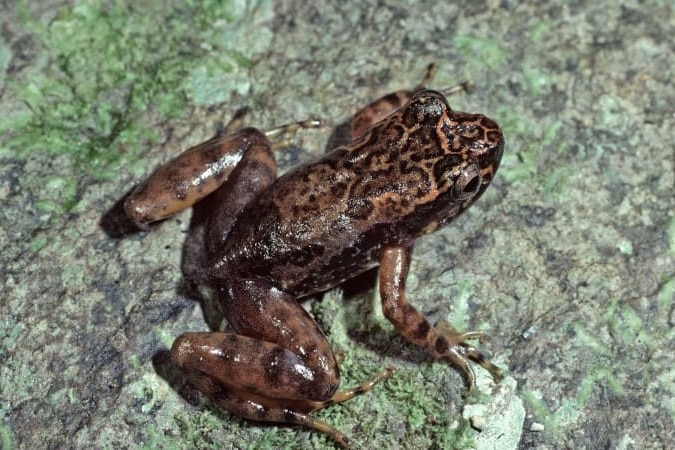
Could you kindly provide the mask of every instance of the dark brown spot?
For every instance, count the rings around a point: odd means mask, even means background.
[[[434,344],[434,349],[437,353],[441,354],[445,354],[448,350],[449,346],[449,343],[447,339],[443,336],[438,336],[435,343]]]
[[[283,422],[288,423],[298,423],[298,419],[296,413],[288,408],[284,408],[283,413]]]
[[[348,184],[343,182],[339,182],[332,185],[331,186],[331,196],[338,201],[345,196],[346,192],[347,192]]]
[[[285,357],[286,350],[280,347],[278,347],[261,357],[261,365],[266,368],[265,371],[265,379],[266,383],[275,388],[280,387],[282,375],[281,371],[283,367],[282,363]]]
[[[285,258],[278,260],[278,265],[282,266],[286,264],[290,264],[303,267],[309,264],[317,258],[323,255],[325,248],[322,244],[309,244],[303,247],[295,249],[286,253]]]
[[[430,329],[431,328],[429,324],[426,320],[423,320],[418,323],[417,329],[413,332],[413,335],[414,339],[419,340],[424,340],[428,334]]]

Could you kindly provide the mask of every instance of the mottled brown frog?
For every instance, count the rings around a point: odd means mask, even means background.
[[[247,419],[304,425],[325,433],[341,446],[349,446],[346,435],[311,416],[311,412],[363,393],[392,372],[387,368],[362,386],[336,393],[339,383],[338,362],[319,326],[297,300],[321,292],[379,265],[380,294],[384,314],[400,334],[435,358],[449,362],[459,371],[470,389],[476,383],[469,359],[488,369],[496,382],[501,379],[501,371],[464,340],[479,337],[478,331],[460,334],[444,326],[433,326],[407,301],[405,285],[415,239],[451,222],[479,198],[495,176],[503,152],[504,136],[496,123],[483,115],[452,111],[442,93],[421,89],[388,94],[361,110],[351,121],[351,142],[277,177],[272,145],[266,134],[249,127],[230,134],[224,133],[189,149],[156,171],[128,197],[124,206],[129,217],[141,227],[179,211],[212,194],[219,208],[213,210],[206,226],[205,249],[208,263],[207,272],[233,333],[202,332],[182,334],[172,345],[171,360],[193,384],[228,411]]]

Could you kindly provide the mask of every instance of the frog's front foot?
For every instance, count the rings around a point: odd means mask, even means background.
[[[482,340],[485,334],[479,331],[459,332],[452,327],[447,321],[439,321],[434,328],[448,343],[451,349],[447,358],[449,362],[458,368],[466,384],[470,391],[475,387],[475,375],[467,361],[469,359],[475,362],[487,370],[488,370],[496,384],[500,382],[503,378],[503,371],[491,362],[479,351],[473,346],[465,341],[473,339]]]

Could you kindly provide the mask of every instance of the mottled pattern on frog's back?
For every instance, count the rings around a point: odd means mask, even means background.
[[[261,194],[246,214],[239,217],[225,243],[223,272],[240,271],[266,278],[281,289],[298,296],[324,290],[377,265],[381,239],[368,240],[366,235],[373,231],[373,218],[368,214],[365,199],[354,197],[355,189],[364,177],[360,168],[348,170],[343,167],[348,149],[341,147],[318,161],[298,167],[277,180],[267,191]],[[386,224],[381,224],[377,234],[381,238],[390,233]]]
[[[367,131],[350,145],[338,148],[317,161],[297,167],[280,178],[252,204],[245,216],[240,217],[228,237],[219,271],[240,271],[269,279],[272,284],[297,296],[327,289],[378,264],[380,245],[390,243],[401,243],[433,230],[457,216],[480,195],[492,177],[487,175],[481,183],[481,173],[494,173],[493,161],[482,162],[480,167],[473,161],[480,158],[481,132],[485,141],[493,145],[490,125],[482,115],[455,115],[441,94],[431,91],[424,91],[413,97],[410,102]],[[475,155],[467,150],[467,139],[474,143]]]

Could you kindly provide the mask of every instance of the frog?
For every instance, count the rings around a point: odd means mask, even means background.
[[[186,332],[173,341],[169,360],[198,389],[231,414],[255,421],[300,425],[326,434],[339,446],[349,449],[351,442],[344,433],[310,414],[362,394],[393,374],[391,366],[360,385],[339,392],[339,361],[320,326],[300,303],[379,266],[379,291],[383,314],[404,339],[457,369],[470,392],[475,388],[476,379],[470,360],[487,369],[496,384],[502,379],[502,371],[466,340],[483,337],[481,331],[459,333],[445,323],[431,324],[423,314],[408,301],[406,285],[415,240],[450,223],[480,198],[495,177],[504,149],[504,135],[495,121],[483,115],[452,110],[446,97],[457,90],[437,91],[420,86],[390,93],[366,105],[350,119],[349,141],[278,176],[272,136],[293,129],[322,126],[321,120],[310,120],[264,132],[252,127],[218,131],[214,137],[183,152],[157,170],[127,196],[124,206],[127,215],[141,230],[207,198],[214,205],[206,222],[204,239],[205,275],[230,327],[224,331]]]

